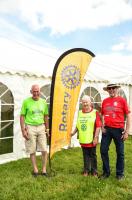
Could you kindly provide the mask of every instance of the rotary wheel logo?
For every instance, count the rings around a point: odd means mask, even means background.
[[[86,131],[87,127],[87,125],[86,124],[82,124],[81,126],[81,130],[84,131]]]
[[[65,87],[69,89],[73,89],[74,88],[80,84],[80,77],[81,79],[80,74],[80,69],[75,66],[74,66],[70,65],[72,66],[67,66],[62,70],[61,75],[62,82]]]

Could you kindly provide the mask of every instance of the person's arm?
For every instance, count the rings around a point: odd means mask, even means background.
[[[77,126],[71,134],[71,136],[74,136],[78,130],[77,128]]]
[[[128,113],[126,116],[126,125],[124,131],[122,133],[122,139],[125,140],[129,137],[128,136],[130,129],[131,115],[131,113]]]
[[[96,145],[98,144],[99,133],[100,131],[100,127],[97,127],[95,131],[94,139],[93,140],[93,144]]]
[[[98,140],[100,131],[102,125],[101,116],[97,110],[96,113],[96,117],[95,126],[95,130],[94,135],[93,144],[96,145],[98,144]]]
[[[93,144],[96,145],[98,144],[99,136],[100,129],[102,125],[102,121],[101,116],[97,110],[96,112],[96,117],[95,126],[95,130],[94,135]]]
[[[101,109],[100,118],[102,123],[102,127],[101,128],[102,134],[105,134],[106,132],[104,118],[104,114],[103,110],[104,104],[104,100],[102,103]]]
[[[105,117],[101,116],[102,125],[101,130],[102,130],[102,134],[105,134],[106,132],[105,126],[104,123],[104,118]]]
[[[44,119],[46,131],[47,136],[49,137],[49,116],[48,115],[44,115]]]
[[[28,133],[27,129],[25,125],[24,115],[20,115],[20,123],[21,131],[23,136],[26,140],[30,139],[28,137]]]

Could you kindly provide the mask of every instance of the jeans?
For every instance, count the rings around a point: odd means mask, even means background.
[[[106,131],[105,133],[102,133],[101,147],[100,148],[101,156],[103,163],[103,173],[109,175],[110,175],[109,157],[108,153],[110,144],[113,138],[116,148],[117,159],[116,162],[116,176],[123,176],[124,174],[124,142],[121,138],[123,129],[121,128],[115,128],[105,127]]]
[[[95,174],[93,173],[97,173],[97,160],[96,151],[96,147],[82,147],[83,154],[84,166],[84,172]]]

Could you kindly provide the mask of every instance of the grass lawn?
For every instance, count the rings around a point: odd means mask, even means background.
[[[48,178],[39,176],[36,178],[32,177],[31,173],[32,169],[31,164],[29,159],[23,159],[5,164],[0,165],[0,200],[63,200],[124,200],[132,200],[132,138],[130,137],[125,143],[125,179],[120,181],[116,180],[115,175],[115,147],[113,143],[111,144],[109,153],[110,155],[111,175],[108,179],[104,180],[100,180],[94,177],[82,177],[81,173],[83,165],[82,158],[82,153],[81,148],[72,148],[67,150],[63,150],[55,154],[52,161],[52,168],[56,171],[56,175]],[[98,166],[98,171],[100,175],[102,171],[102,165],[99,151],[100,145],[97,146]],[[41,170],[41,161],[40,157],[36,157],[40,168]],[[49,172],[49,166],[48,169]]]

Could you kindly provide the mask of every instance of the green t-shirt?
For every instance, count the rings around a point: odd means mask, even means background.
[[[25,118],[25,123],[31,125],[39,125],[44,123],[44,116],[47,115],[48,115],[48,108],[47,104],[45,100],[41,98],[38,99],[40,100],[33,100],[32,97],[30,97],[24,100],[22,105],[21,112],[20,114],[24,116]]]

